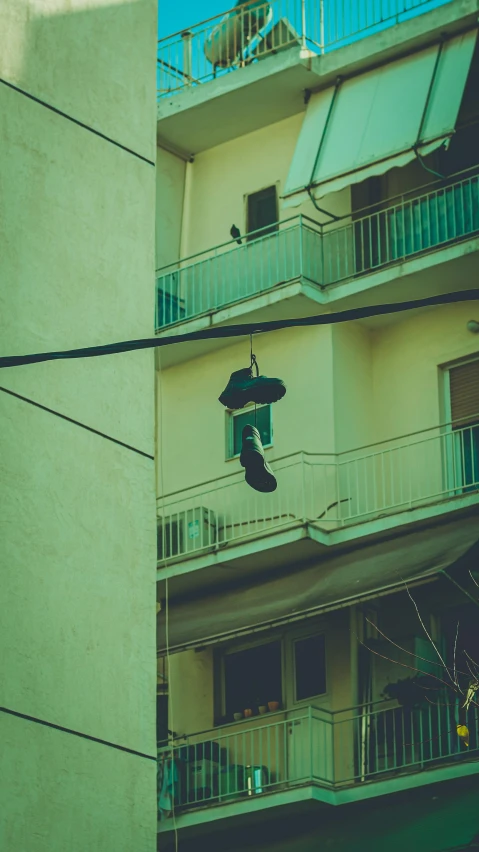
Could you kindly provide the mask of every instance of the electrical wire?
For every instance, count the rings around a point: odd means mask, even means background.
[[[4,368],[48,361],[95,357],[151,348],[157,348],[190,341],[237,337],[269,332],[286,328],[333,324],[439,305],[479,300],[479,289],[476,288],[403,302],[349,309],[344,311],[291,319],[232,325],[173,335],[126,341],[98,346],[62,351],[0,357],[0,367]]]

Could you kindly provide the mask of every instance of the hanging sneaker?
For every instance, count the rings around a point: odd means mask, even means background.
[[[277,481],[271,469],[265,460],[263,448],[259,433],[256,427],[249,424],[243,427],[242,436],[242,448],[240,456],[240,463],[245,469],[245,480],[249,486],[260,492],[267,493],[277,490]]]
[[[257,404],[270,404],[278,401],[286,394],[286,388],[283,381],[277,378],[269,378],[265,376],[253,376],[252,366],[232,373],[228,383],[218,400],[229,409],[241,409],[248,403],[253,402]]]

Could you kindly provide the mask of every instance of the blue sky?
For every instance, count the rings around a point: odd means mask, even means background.
[[[235,4],[235,0],[206,0],[200,3],[189,0],[159,0],[158,29],[158,38],[162,38],[213,16],[219,14],[228,10]]]

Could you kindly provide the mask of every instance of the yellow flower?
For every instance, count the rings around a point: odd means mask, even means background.
[[[457,724],[457,733],[459,737],[464,743],[467,748],[469,745],[469,731],[466,725]]]

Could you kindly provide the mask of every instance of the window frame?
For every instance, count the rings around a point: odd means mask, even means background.
[[[280,184],[279,180],[274,182],[267,184],[251,192],[245,193],[244,198],[244,211],[245,233],[245,238],[246,242],[251,242],[262,237],[270,236],[279,230],[279,212]],[[263,234],[259,233],[254,237],[249,238],[248,235],[250,233],[249,222],[249,198],[272,188],[275,189],[276,215],[276,221],[270,225],[258,230],[261,231],[276,225],[275,229],[267,234]]]
[[[329,622],[322,619],[318,624],[294,625],[295,629],[288,630],[276,628],[260,636],[249,635],[215,648],[214,663],[214,727],[222,726],[226,717],[226,696],[225,659],[227,655],[249,650],[262,645],[279,643],[281,652],[281,696],[279,697],[281,712],[288,713],[311,705],[320,706],[329,705],[331,698],[331,674],[328,653],[329,644],[328,639]],[[326,682],[326,692],[296,701],[296,677],[294,647],[295,642],[302,639],[312,638],[324,635],[325,676]]]
[[[241,453],[234,454],[234,418],[246,413],[250,410],[254,408],[254,404],[249,404],[241,409],[226,411],[226,425],[225,448],[225,460],[228,461],[239,459]],[[274,443],[273,436],[273,424],[272,405],[271,403],[257,405],[257,409],[265,408],[269,407],[269,418],[270,442],[262,445],[264,450],[272,448]]]
[[[215,670],[219,678],[219,682],[215,691],[215,699],[216,708],[219,712],[219,716],[224,719],[226,716],[226,685],[225,662],[226,657],[246,651],[249,651],[256,647],[273,644],[278,644],[280,651],[281,677],[281,696],[277,697],[283,708],[285,704],[286,666],[284,637],[282,634],[274,633],[267,638],[262,637],[252,641],[242,640],[241,643],[232,643],[227,647],[218,649]]]
[[[288,650],[290,679],[288,700],[288,704],[293,708],[303,707],[311,704],[325,701],[330,699],[330,676],[328,662],[328,645],[326,625],[322,624],[315,629],[310,626],[304,627],[301,631],[297,630],[291,633],[288,637]],[[296,642],[306,639],[319,637],[324,636],[324,658],[325,678],[326,688],[325,692],[302,699],[297,699],[296,694],[296,673],[295,646]]]
[[[444,463],[444,488],[447,490],[450,497],[465,493],[462,488],[456,488],[454,471],[456,462],[454,456],[455,450],[450,448],[450,442],[455,431],[452,421],[451,390],[450,383],[450,371],[455,368],[472,362],[479,361],[479,353],[476,352],[443,364],[439,365],[440,376],[440,411],[444,418],[444,426],[442,430],[443,435],[446,436],[445,442]],[[446,438],[449,434],[451,438]]]

